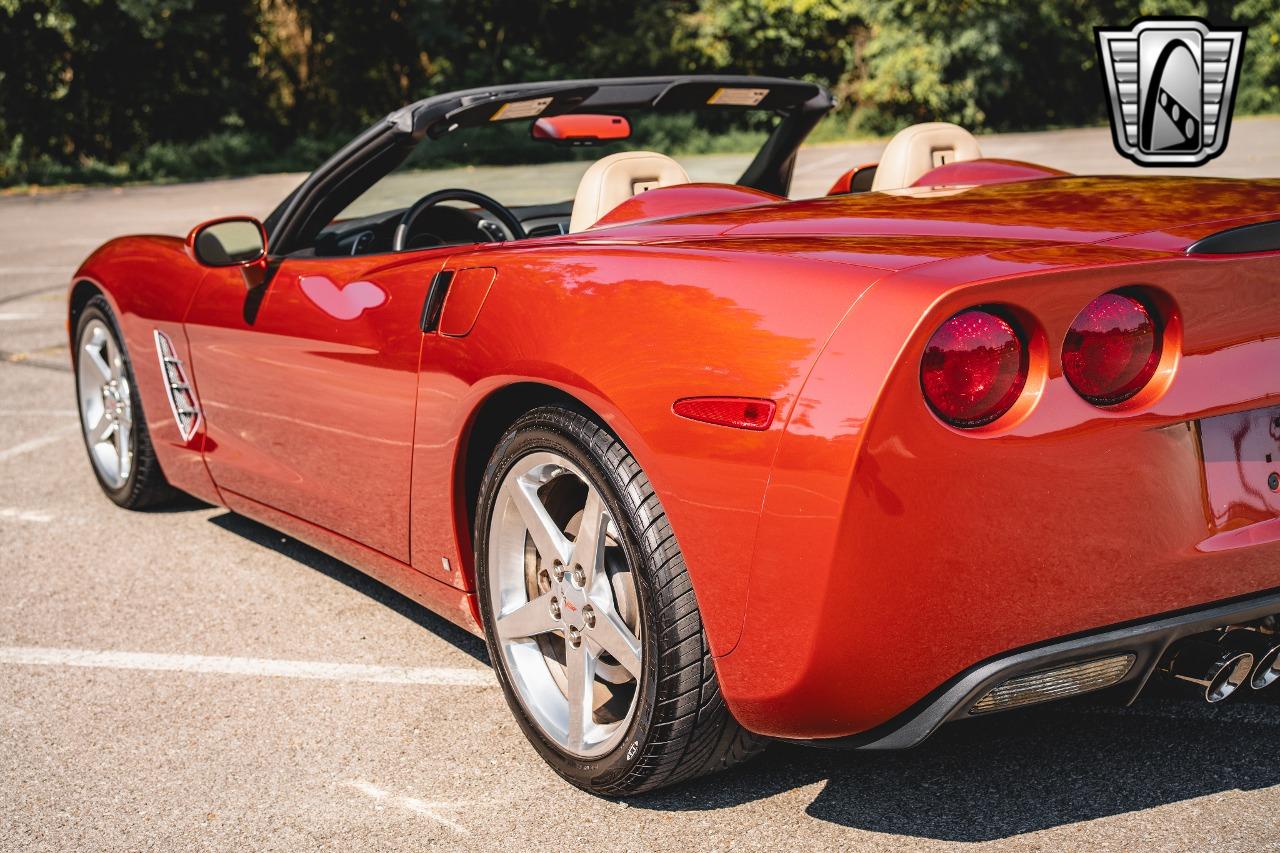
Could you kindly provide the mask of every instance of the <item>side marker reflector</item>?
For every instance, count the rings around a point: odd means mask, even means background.
[[[1065,665],[1008,679],[992,689],[971,707],[969,714],[988,713],[1085,693],[1109,687],[1119,682],[1128,674],[1136,659],[1135,655],[1127,653],[1089,661]]]
[[[775,401],[765,399],[734,397],[693,397],[677,400],[672,407],[676,415],[695,421],[741,429],[760,431],[767,430],[772,423],[776,412]]]

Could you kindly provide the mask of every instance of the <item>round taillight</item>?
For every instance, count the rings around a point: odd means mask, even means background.
[[[1098,297],[1082,310],[1072,323],[1064,341],[1062,361],[1064,374],[1073,388],[1086,400],[1096,405],[1110,405],[1122,402],[1137,394],[1152,379],[1161,358],[1162,340],[1153,312],[1141,300],[1126,294],[1112,292]]]
[[[970,428],[984,425],[997,419],[1013,406],[1026,384],[1028,372],[1027,348],[1009,321],[987,310],[969,309],[953,316],[941,325],[927,343],[921,366],[921,384],[926,401],[940,418],[957,427]]]

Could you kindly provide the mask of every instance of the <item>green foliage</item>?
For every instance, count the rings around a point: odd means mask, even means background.
[[[1249,25],[1237,110],[1241,112],[1280,111],[1280,60],[1275,39],[1280,28],[1279,0],[1244,0],[1240,2],[1201,2],[1197,0],[1103,0],[860,0],[858,10],[868,24],[859,68],[853,68],[847,86],[857,106],[857,127],[886,133],[913,121],[941,119],[980,129],[1011,130],[1105,122],[1106,105],[1097,62],[1093,32],[1095,27],[1126,25],[1143,15],[1195,15],[1219,24]]]
[[[1252,25],[1247,39],[1238,109],[1253,113],[1280,110],[1280,3],[1275,0],[1243,0],[1234,9],[1237,20],[1248,21]]]
[[[0,0],[0,184],[184,179],[314,167],[354,132],[399,106],[432,93],[493,83],[565,77],[720,71],[797,76],[828,84],[839,96],[842,109],[819,130],[821,136],[891,132],[910,122],[943,118],[977,129],[1008,130],[1105,122],[1105,103],[1094,51],[1093,26],[1126,24],[1143,14],[1196,14],[1217,22],[1250,25],[1237,108],[1240,112],[1280,111],[1280,0],[673,0],[653,4],[625,0],[274,0]],[[760,129],[711,127],[672,117],[641,129],[647,145],[685,153],[749,148],[760,139]],[[448,142],[436,152],[452,163],[503,159],[501,144]],[[578,156],[548,148],[548,159]]]

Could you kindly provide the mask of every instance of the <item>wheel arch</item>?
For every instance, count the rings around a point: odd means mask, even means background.
[[[493,390],[475,407],[459,443],[454,490],[455,521],[458,541],[469,545],[464,565],[468,589],[476,589],[475,568],[473,558],[476,507],[486,466],[501,437],[524,414],[540,406],[559,405],[575,410],[597,422],[603,428],[612,432],[605,419],[580,399],[562,388],[536,380],[512,382]]]
[[[73,282],[68,295],[68,337],[74,336],[79,319],[89,301],[95,296],[100,295],[106,296],[106,291],[100,284],[91,278],[81,276],[76,278]]]

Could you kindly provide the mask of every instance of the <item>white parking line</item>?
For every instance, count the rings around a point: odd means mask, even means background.
[[[27,522],[38,522],[45,523],[53,520],[54,516],[50,514],[25,510],[9,507],[0,507],[0,520],[5,519],[10,519]]]
[[[0,463],[36,450],[59,441],[71,433],[79,429],[79,424],[74,425],[67,425],[47,435],[21,443],[0,451]]]
[[[449,828],[460,835],[466,832],[465,828],[455,821],[439,813],[440,810],[455,811],[464,807],[465,803],[441,802],[429,802],[410,797],[398,795],[367,782],[359,780],[350,780],[345,784],[360,791],[374,800],[387,802],[428,818]]]
[[[0,647],[0,664],[83,667],[313,679],[336,681],[435,686],[497,686],[491,670],[475,668],[408,667],[236,657],[167,654],[38,647]]]

